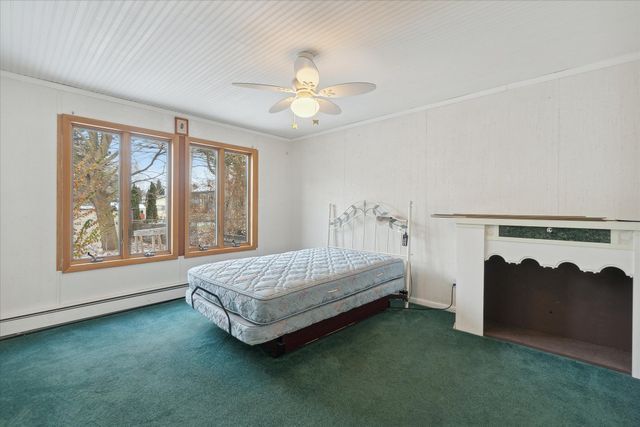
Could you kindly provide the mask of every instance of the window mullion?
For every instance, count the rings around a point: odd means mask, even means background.
[[[131,226],[130,207],[130,197],[131,155],[130,142],[131,140],[129,132],[123,132],[123,141],[120,154],[121,156],[120,201],[120,220],[121,218],[120,232],[121,258],[125,259],[130,258],[129,241],[129,230]]]
[[[219,148],[218,155],[218,167],[216,180],[217,182],[217,232],[217,248],[224,248],[224,200],[225,190],[224,186],[225,166],[225,152],[224,148]]]
[[[191,222],[191,141],[185,137],[185,143],[182,148],[183,156],[182,181],[183,185],[178,187],[185,193],[181,195],[181,200],[183,200],[182,208],[182,245],[184,248],[184,255],[188,254],[191,250],[191,237],[189,234],[189,225]]]
[[[248,231],[249,235],[248,242],[249,246],[253,246],[257,240],[257,201],[255,197],[257,189],[257,176],[255,175],[257,171],[257,162],[256,155],[249,155],[249,160],[247,166],[247,184],[248,216],[249,220]]]
[[[172,144],[173,162],[173,173],[171,193],[171,198],[173,217],[171,222],[172,226],[172,234],[174,237],[172,248],[178,256],[183,256],[189,251],[188,240],[188,229],[187,225],[189,222],[187,204],[190,197],[189,191],[190,173],[190,168],[189,143],[187,138],[183,136],[175,136]]]

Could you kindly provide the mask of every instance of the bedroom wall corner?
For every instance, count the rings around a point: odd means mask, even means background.
[[[297,248],[326,245],[326,223],[328,202],[335,202],[339,210],[352,202],[364,199],[384,201],[403,212],[407,201],[413,199],[415,223],[413,264],[415,297],[420,302],[449,305],[451,284],[455,281],[455,227],[452,222],[429,217],[434,213],[482,213],[588,215],[640,219],[640,148],[640,61],[635,61],[549,78],[515,84],[476,97],[470,96],[414,112],[293,141],[291,160],[297,176],[294,205],[299,237]]]

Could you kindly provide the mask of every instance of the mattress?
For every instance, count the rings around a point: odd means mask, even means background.
[[[381,254],[334,247],[323,247],[263,256],[238,259],[207,264],[192,268],[188,272],[189,285],[192,290],[199,286],[218,296],[226,310],[254,324],[261,325],[272,324],[297,314],[361,292],[387,282],[404,277],[404,262],[398,258]]]
[[[400,278],[370,288],[355,294],[325,304],[267,325],[257,325],[235,314],[230,313],[231,325],[231,332],[234,337],[250,345],[255,345],[267,342],[289,333],[293,332],[381,298],[391,294],[396,293],[404,288],[404,280]],[[197,293],[194,297],[194,308],[223,330],[228,330],[228,320],[223,310],[217,305]],[[191,292],[187,291],[186,301],[191,304]]]

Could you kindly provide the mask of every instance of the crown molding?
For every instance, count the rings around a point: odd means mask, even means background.
[[[636,52],[629,54],[620,56],[578,67],[558,71],[553,73],[484,90],[413,108],[349,124],[324,131],[290,139],[291,143],[346,130],[398,117],[462,102],[518,88],[532,85],[548,81],[557,80],[567,77],[640,60],[640,52]]]
[[[348,124],[324,131],[293,138],[288,138],[214,120],[210,118],[125,99],[45,80],[35,78],[2,70],[0,70],[0,76],[79,94],[144,109],[200,121],[217,126],[269,138],[280,141],[295,142],[346,130],[394,118],[441,107],[514,89],[585,73],[622,64],[640,60],[640,52],[632,53],[577,67],[563,70],[537,77],[463,95],[437,102]]]
[[[160,113],[169,114],[225,128],[248,133],[281,141],[290,141],[290,139],[276,135],[226,123],[190,113],[168,109],[163,107],[147,104],[87,90],[63,84],[14,73],[4,70],[0,70],[0,76],[37,85],[54,89],[82,95],[94,98],[108,101]]]

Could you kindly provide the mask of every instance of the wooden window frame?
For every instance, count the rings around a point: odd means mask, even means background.
[[[57,152],[57,247],[56,264],[57,270],[65,273],[172,260],[182,256],[187,258],[253,250],[258,247],[258,150],[250,148],[142,128],[67,114],[59,114],[58,119]],[[102,261],[73,260],[72,236],[73,232],[72,152],[73,146],[73,126],[77,126],[121,134],[119,175],[120,173],[120,255],[107,257]],[[169,250],[150,257],[138,254],[131,255],[129,247],[129,232],[130,220],[129,216],[131,167],[130,144],[132,134],[161,139],[169,141],[169,184],[170,208],[168,221],[170,240]],[[217,246],[203,251],[189,247],[189,210],[191,159],[190,148],[192,144],[218,149],[217,190]],[[224,155],[226,151],[248,155],[250,164],[248,174],[249,191],[248,200],[249,242],[236,247],[224,247]]]
[[[184,163],[184,194],[184,209],[183,213],[184,223],[183,231],[184,235],[184,254],[185,258],[253,250],[257,249],[258,241],[258,150],[251,148],[244,147],[191,137],[186,137]],[[217,246],[203,250],[197,249],[190,246],[189,231],[189,216],[191,185],[191,145],[196,145],[216,149],[218,153],[217,175],[216,179],[217,185],[217,216],[216,220],[217,236],[216,240]],[[249,185],[248,205],[249,223],[249,242],[236,247],[224,247],[224,175],[225,171],[224,158],[225,151],[244,154],[248,155],[250,164],[248,181]]]
[[[180,140],[176,134],[163,132],[72,115],[62,114],[58,116],[57,195],[57,271],[67,272],[84,271],[96,269],[169,260],[178,258],[179,226],[179,185],[179,162]],[[119,173],[120,177],[120,252],[118,256],[108,257],[98,263],[84,260],[73,260],[72,240],[73,230],[72,156],[73,140],[72,130],[74,126],[86,127],[121,134],[120,161]],[[170,242],[168,251],[149,257],[138,254],[132,256],[129,252],[129,231],[130,222],[129,215],[130,193],[130,142],[132,134],[165,140],[169,142],[169,189],[170,205],[168,222]]]

